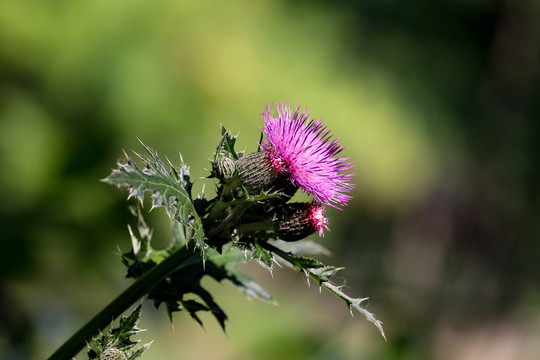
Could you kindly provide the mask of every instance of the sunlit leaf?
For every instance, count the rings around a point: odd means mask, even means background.
[[[145,167],[141,169],[129,155],[125,154],[125,160],[118,164],[118,168],[113,171],[104,181],[119,187],[127,187],[129,191],[129,197],[136,197],[142,204],[144,197],[144,193],[149,190],[152,194],[152,207],[164,206],[170,217],[193,231],[193,237],[203,254],[206,250],[202,223],[196,211],[191,198],[191,185],[188,168],[184,164],[178,169],[171,165],[169,170],[159,158],[155,151],[143,144],[150,157],[136,154],[144,162]]]
[[[220,154],[223,154],[236,161],[239,157],[234,148],[236,143],[236,136],[233,136],[222,124],[221,129],[221,133],[222,137],[216,149],[213,160],[215,162]]]

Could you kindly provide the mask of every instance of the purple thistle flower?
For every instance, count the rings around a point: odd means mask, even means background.
[[[267,138],[262,143],[262,149],[267,153],[271,165],[277,173],[287,174],[290,180],[295,186],[299,186],[303,191],[311,194],[317,202],[338,208],[347,204],[352,197],[344,193],[350,192],[355,186],[347,181],[355,174],[348,172],[353,166],[349,159],[337,156],[343,149],[338,143],[338,139],[331,139],[332,136],[327,128],[322,122],[322,118],[317,121],[311,119],[310,112],[305,108],[301,114],[299,105],[293,114],[288,103],[277,104],[278,118],[273,118],[273,110],[270,104],[262,115],[264,122],[263,131]]]

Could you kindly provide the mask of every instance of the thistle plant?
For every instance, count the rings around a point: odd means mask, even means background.
[[[141,310],[141,305],[140,305],[127,317],[122,316],[119,322],[119,326],[113,328],[111,324],[109,329],[105,334],[101,334],[98,338],[93,339],[94,348],[90,348],[87,353],[90,360],[94,359],[107,360],[134,360],[142,356],[144,352],[151,344],[146,344],[141,347],[135,348],[139,341],[134,341],[131,337],[143,331],[137,327]]]
[[[128,227],[133,247],[120,258],[127,269],[127,277],[135,280],[130,286],[76,333],[52,355],[49,359],[68,359],[74,356],[114,319],[143,297],[153,301],[156,307],[164,306],[172,320],[172,312],[184,311],[202,326],[200,312],[210,312],[225,331],[227,316],[214,297],[200,282],[205,275],[219,282],[228,280],[247,296],[272,301],[271,297],[263,288],[237,269],[238,263],[246,261],[259,261],[271,271],[276,263],[287,263],[341,299],[351,312],[358,311],[376,326],[384,338],[382,323],[363,307],[366,298],[354,298],[347,295],[331,278],[342,268],[326,265],[310,256],[326,253],[326,248],[305,238],[313,234],[323,236],[330,224],[325,215],[326,206],[342,209],[350,200],[352,170],[353,165],[348,158],[339,156],[343,149],[320,119],[315,121],[308,110],[301,111],[299,106],[292,112],[288,103],[277,104],[277,118],[273,113],[273,109],[269,104],[262,114],[263,122],[261,139],[256,152],[245,154],[235,150],[236,137],[221,126],[221,138],[211,159],[211,169],[208,178],[214,181],[216,192],[214,197],[208,199],[204,192],[194,195],[188,166],[181,161],[178,165],[160,159],[156,151],[142,143],[147,155],[135,154],[136,160],[126,153],[121,161],[104,182],[128,190],[129,196],[138,200],[132,211],[137,220],[137,227]],[[142,209],[145,193],[151,193],[152,208],[164,207],[170,219],[171,237],[169,246],[162,251],[152,248],[152,232],[146,223]],[[123,349],[104,345],[102,336],[96,340],[100,358],[119,359],[130,358]],[[309,196],[312,200],[298,203],[292,198],[298,190]]]

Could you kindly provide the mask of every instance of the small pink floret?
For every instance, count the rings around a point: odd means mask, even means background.
[[[328,225],[328,220],[325,216],[325,208],[323,205],[314,203],[310,208],[309,219],[313,227],[319,234],[319,236],[324,236],[324,230],[328,228],[327,223]]]

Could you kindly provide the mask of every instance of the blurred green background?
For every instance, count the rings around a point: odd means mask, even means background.
[[[133,220],[127,209],[126,194],[98,181],[109,174],[124,149],[142,151],[138,138],[175,162],[180,151],[196,178],[207,175],[208,158],[219,138],[220,123],[239,135],[239,149],[255,150],[265,105],[281,99],[311,107],[314,117],[323,117],[356,165],[354,201],[342,211],[330,210],[331,232],[318,240],[334,253],[324,261],[347,268],[341,274],[351,296],[370,296],[369,310],[385,323],[388,340],[385,344],[375,328],[358,314],[353,319],[342,303],[289,269],[275,269],[273,276],[254,263],[244,268],[273,294],[279,306],[244,299],[232,286],[207,283],[230,318],[226,336],[210,315],[203,315],[205,330],[183,313],[177,315],[172,326],[164,312],[145,303],[141,327],[149,329],[141,338],[145,341],[155,340],[144,359],[540,359],[540,208],[540,121],[540,4],[535,0],[381,1],[280,1],[0,0],[0,247],[0,359],[44,359],[70,335],[129,284],[117,254],[131,246],[126,225]],[[167,237],[165,214],[158,210],[149,215],[158,241]],[[196,188],[213,186],[206,180],[197,180]]]

